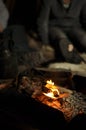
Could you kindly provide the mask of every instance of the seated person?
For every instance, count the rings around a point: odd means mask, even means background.
[[[84,59],[79,55],[80,47],[80,45],[83,49],[83,52],[86,52],[86,33],[85,29],[86,25],[86,1],[84,0],[80,1],[76,0],[42,0],[41,6],[42,5],[40,10],[39,13],[37,21],[37,31],[40,38],[40,39],[44,45],[51,45],[55,47],[56,50],[56,47],[59,47],[61,51],[63,57],[66,62],[68,62],[78,64],[83,62],[85,63]],[[53,42],[51,44],[50,42],[50,38]],[[56,45],[53,43],[55,40],[56,44]],[[77,43],[78,45],[75,44]],[[79,45],[79,49],[78,47]]]

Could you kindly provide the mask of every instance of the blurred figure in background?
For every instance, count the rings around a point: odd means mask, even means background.
[[[3,1],[4,0],[0,0],[0,33],[4,31],[3,30],[7,27],[9,18],[9,12],[6,6]]]
[[[77,0],[42,0],[42,5],[40,10],[39,15],[37,22],[37,28],[38,34],[43,44],[47,46],[50,44],[51,44],[56,47],[54,48],[56,49],[59,47],[61,51],[63,57],[66,62],[69,62],[77,64],[84,62],[85,62],[84,60],[79,54],[78,50],[78,49],[84,48],[83,49],[85,53],[86,51],[86,30],[85,32],[86,26],[86,1],[84,0],[81,1]],[[80,47],[78,48],[77,50],[77,47]],[[82,51],[83,50],[79,50],[80,51]],[[58,52],[57,50],[56,54]],[[50,43],[51,42],[53,43]],[[60,58],[60,55],[59,56]]]
[[[24,12],[21,12],[21,9],[19,5],[17,10],[15,10],[16,19],[16,23],[14,19],[12,19],[13,21],[13,23],[8,24],[8,20],[10,19],[10,16],[8,11],[6,7],[2,1],[0,0],[1,1],[0,10],[2,9],[2,11],[3,17],[1,14],[0,16],[2,16],[2,18],[0,18],[0,20],[2,20],[4,21],[1,21],[1,25],[2,29],[1,29],[3,33],[2,32],[3,38],[3,42],[1,42],[0,49],[4,51],[5,53],[4,47],[6,50],[10,50],[11,47],[11,50],[10,54],[15,52],[18,63],[18,66],[22,66],[26,69],[27,68],[32,68],[36,66],[38,66],[43,63],[48,61],[52,60],[54,56],[52,55],[53,51],[51,48],[47,47],[48,48],[42,47],[41,48],[41,44],[39,40],[38,41],[36,37],[31,36],[30,30],[28,31],[28,35],[27,33],[26,24],[23,24],[23,22],[28,22],[24,19],[20,19],[26,15],[26,11],[28,12],[28,8],[25,9]],[[32,10],[31,7],[33,7],[32,5],[29,9],[30,10]],[[10,40],[13,44],[10,44],[9,41]],[[32,17],[29,18],[32,19],[33,19],[33,15]],[[12,58],[11,61],[9,62],[12,62]],[[24,3],[25,5],[27,4],[25,3]],[[20,16],[21,13],[21,18]],[[33,31],[32,34],[33,36]],[[2,58],[2,53],[1,56]],[[24,13],[25,11],[25,15]],[[20,2],[19,3],[20,5]],[[23,4],[22,5],[23,7]],[[18,11],[20,12],[17,12]],[[20,21],[17,21],[18,20]],[[30,23],[29,24],[30,26]]]

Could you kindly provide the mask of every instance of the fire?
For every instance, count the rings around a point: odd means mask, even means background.
[[[46,81],[46,85],[44,87],[42,86],[43,88],[40,93],[37,93],[37,91],[34,92],[32,96],[34,99],[35,97],[35,100],[39,101],[44,104],[48,106],[56,109],[59,110],[64,113],[65,118],[66,118],[68,121],[70,117],[72,113],[72,112],[68,114],[68,112],[72,111],[70,107],[69,106],[71,105],[69,105],[70,103],[65,99],[68,98],[70,95],[71,94],[73,93],[69,90],[60,86],[57,86],[53,84],[55,83],[51,81],[53,80],[48,80],[50,81]],[[68,105],[69,109],[66,108],[67,104]]]
[[[60,93],[58,89],[58,86],[56,86],[55,87],[54,82],[51,81],[53,80],[46,81],[47,85],[46,83],[45,87],[46,88],[50,91],[46,93],[43,92],[44,95],[51,98],[56,99],[57,99]]]

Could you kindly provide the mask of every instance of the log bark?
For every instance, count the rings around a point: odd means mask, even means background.
[[[52,72],[53,70],[53,72],[57,71],[70,72],[71,72],[73,76],[76,75],[84,77],[86,77],[86,63],[79,64],[75,64],[66,62],[62,62],[58,63],[60,62],[56,62],[54,63],[50,63],[47,68],[41,68],[43,67],[39,68],[36,67],[37,70],[49,71]],[[80,55],[86,62],[86,53],[81,53]]]
[[[62,63],[53,63],[49,64],[48,68],[52,70],[52,69],[59,70],[60,69],[64,71],[69,71],[74,75],[72,76],[77,75],[81,76],[86,77],[86,64],[82,63],[84,64],[75,64],[64,62],[60,62]]]

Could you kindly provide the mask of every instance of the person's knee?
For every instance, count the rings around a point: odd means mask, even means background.
[[[84,35],[81,40],[81,45],[85,47],[85,51],[86,49],[86,35]]]

